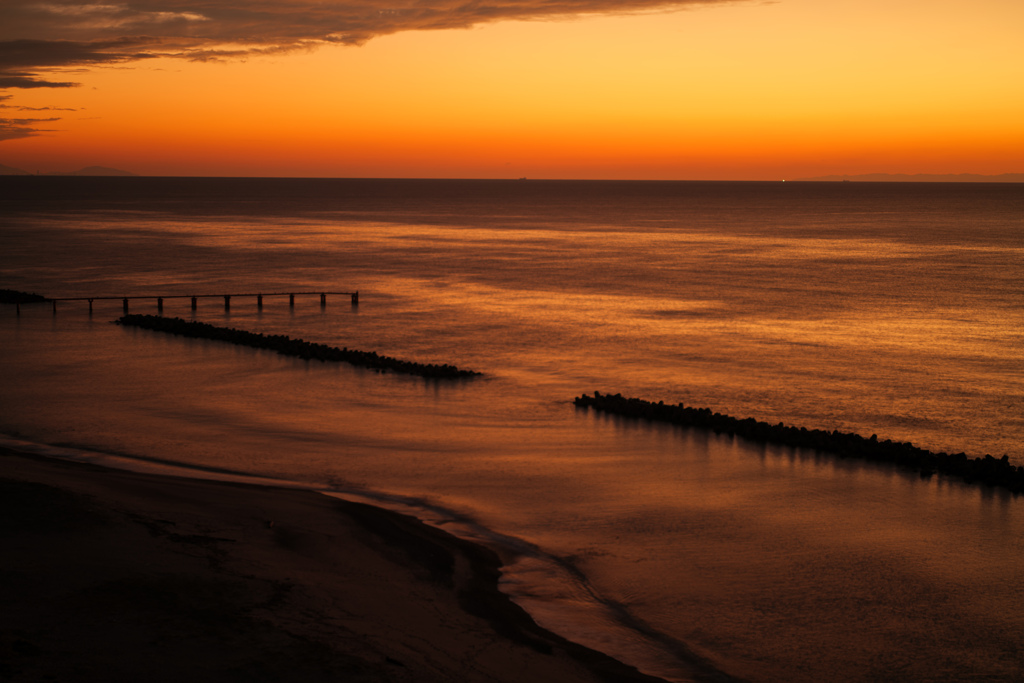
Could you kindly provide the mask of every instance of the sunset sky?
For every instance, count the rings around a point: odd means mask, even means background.
[[[67,171],[90,165],[112,166],[145,175],[707,179],[781,179],[840,173],[1024,173],[1024,3],[1020,0],[813,0],[666,2],[653,0],[338,0],[3,0],[0,15],[0,163],[34,172]]]

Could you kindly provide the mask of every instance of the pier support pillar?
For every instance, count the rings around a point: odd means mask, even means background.
[[[230,302],[231,296],[229,295],[224,295],[224,305],[225,311],[231,310],[230,309]]]
[[[191,300],[191,307],[192,311],[196,311],[197,309],[197,297],[192,295]]]
[[[123,305],[123,312],[126,316],[127,315],[129,311],[129,305],[128,301],[129,301],[127,297],[124,297],[122,301]]]
[[[326,293],[321,293],[320,296],[320,300],[321,308],[325,308],[326,306]]]
[[[359,303],[359,295],[358,291],[351,293],[351,301],[352,305],[358,305]]]
[[[262,310],[263,306],[263,299],[262,294],[258,294],[257,297],[257,306],[258,310]]]
[[[52,303],[52,310],[53,314],[56,314],[57,307],[57,303],[56,300],[53,300]]]
[[[289,294],[289,306],[293,308],[294,308],[295,296],[294,294]]]
[[[89,306],[89,310],[90,316],[93,312],[93,300],[91,297],[88,301]]]
[[[158,297],[157,302],[157,307],[158,313],[162,313],[163,311],[163,298]]]

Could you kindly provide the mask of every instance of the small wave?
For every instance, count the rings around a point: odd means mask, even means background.
[[[323,493],[344,500],[372,505],[410,516],[459,538],[485,547],[497,553],[502,561],[499,589],[526,611],[543,628],[574,642],[604,653],[647,674],[678,683],[700,680],[732,681],[736,680],[715,668],[713,664],[695,653],[683,643],[657,630],[632,613],[625,605],[603,597],[592,587],[582,570],[569,559],[548,553],[526,540],[489,529],[467,516],[420,498],[362,490],[352,491],[330,490]]]

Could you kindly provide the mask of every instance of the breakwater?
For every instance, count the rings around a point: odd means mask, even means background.
[[[179,318],[132,314],[123,316],[114,322],[120,325],[131,326],[183,336],[228,342],[233,344],[271,350],[283,355],[325,362],[343,362],[356,366],[383,372],[389,371],[420,376],[432,379],[458,379],[480,376],[479,372],[461,369],[451,365],[425,364],[402,360],[370,352],[334,347],[279,335],[267,335],[232,328],[218,327],[207,323],[188,321]]]
[[[1006,455],[997,459],[990,455],[974,459],[963,453],[949,454],[944,452],[934,453],[905,442],[878,439],[876,434],[866,438],[857,434],[789,426],[780,423],[773,425],[750,418],[740,419],[704,408],[687,407],[680,403],[675,405],[595,392],[593,396],[583,395],[574,399],[575,405],[622,416],[669,423],[682,426],[699,428],[742,437],[751,441],[824,451],[843,457],[854,457],[872,461],[890,463],[917,471],[924,477],[939,473],[973,482],[1006,488],[1015,493],[1024,492],[1024,468],[1010,464]]]

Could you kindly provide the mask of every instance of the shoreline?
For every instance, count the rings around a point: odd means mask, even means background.
[[[501,564],[496,553],[398,513],[305,490],[146,474],[48,458],[0,447],[0,536],[5,547],[0,586],[0,675],[7,680],[73,679],[78,680],[192,680],[519,681],[582,681],[663,682],[605,655],[540,628],[527,613],[497,588]]]

